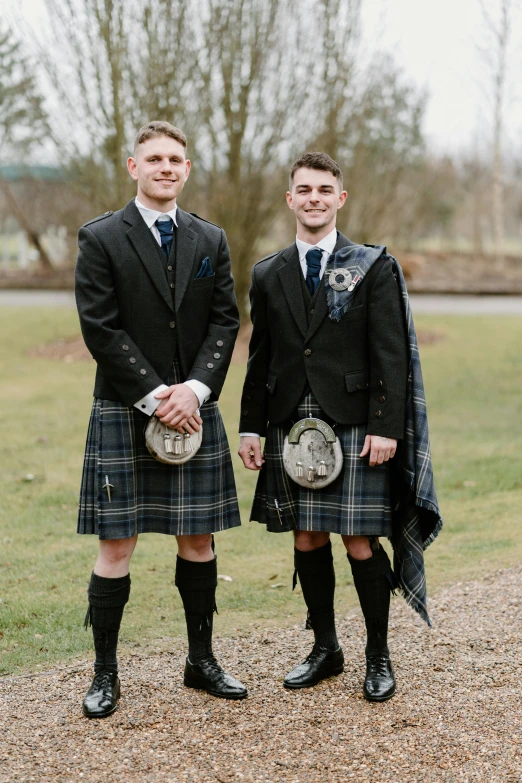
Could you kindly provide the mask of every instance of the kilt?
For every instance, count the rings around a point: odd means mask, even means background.
[[[203,439],[199,451],[185,464],[174,466],[161,463],[151,456],[146,448],[144,434],[149,419],[136,408],[126,406],[123,402],[94,398],[88,430],[80,495],[77,533],[96,534],[101,539],[121,539],[148,532],[176,535],[208,534],[241,525],[233,470],[227,438],[217,402],[206,402],[200,410],[203,421]],[[104,485],[107,477],[112,486],[110,503]],[[168,385],[178,381],[168,378]]]
[[[343,452],[343,467],[339,476],[329,485],[321,489],[314,490],[303,487],[292,480],[285,470],[283,463],[283,443],[290,428],[277,425],[268,425],[264,452],[265,464],[259,474],[250,519],[266,525],[269,532],[283,532],[295,529],[307,531],[337,533],[342,535],[391,536],[391,525],[390,472],[389,463],[373,467],[369,467],[369,459],[358,457],[363,448],[367,425],[345,425],[337,424],[334,428]],[[308,393],[298,407],[296,420],[312,416],[324,419],[324,414],[312,395]]]

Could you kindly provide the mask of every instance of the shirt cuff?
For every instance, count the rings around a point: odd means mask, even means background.
[[[196,395],[199,401],[200,408],[210,397],[212,392],[210,388],[205,384],[195,379],[189,379],[183,383],[188,386]]]
[[[247,436],[251,437],[255,437],[259,438],[261,437],[258,433],[246,432],[241,432],[239,433],[240,437],[247,437]]]
[[[155,399],[155,394],[170,387],[166,386],[168,385],[162,384],[136,402],[133,407],[135,407],[147,415],[152,415],[163,400]]]

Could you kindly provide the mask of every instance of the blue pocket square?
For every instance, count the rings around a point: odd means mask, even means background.
[[[195,277],[195,279],[211,276],[214,274],[209,258],[210,257],[205,257],[202,261],[199,269]]]

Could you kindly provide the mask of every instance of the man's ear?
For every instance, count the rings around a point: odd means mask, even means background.
[[[340,193],[338,203],[338,209],[342,208],[342,207],[346,201],[347,197],[347,191],[344,190]]]
[[[137,172],[137,167],[135,159],[133,157],[129,157],[127,161],[127,166],[129,173],[133,180],[137,181],[138,177]]]
[[[292,193],[288,191],[287,191],[286,195],[286,199],[288,207],[292,210],[294,209]]]

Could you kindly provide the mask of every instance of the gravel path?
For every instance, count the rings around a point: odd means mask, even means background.
[[[287,692],[280,686],[284,675],[310,646],[311,632],[298,629],[258,631],[215,643],[219,658],[250,687],[250,697],[244,702],[229,703],[181,686],[183,655],[181,642],[168,654],[133,654],[121,660],[123,694],[118,712],[103,721],[88,721],[80,715],[80,701],[90,678],[90,664],[32,677],[5,678],[0,683],[0,783],[35,781],[102,783],[335,783],[354,780],[364,783],[522,783],[522,567],[493,573],[480,582],[459,583],[438,594],[430,605],[435,628],[427,630],[399,598],[392,603],[391,642],[398,684],[398,696],[385,704],[368,704],[361,696],[363,627],[358,613],[338,620],[347,662],[345,674],[304,692]]]

